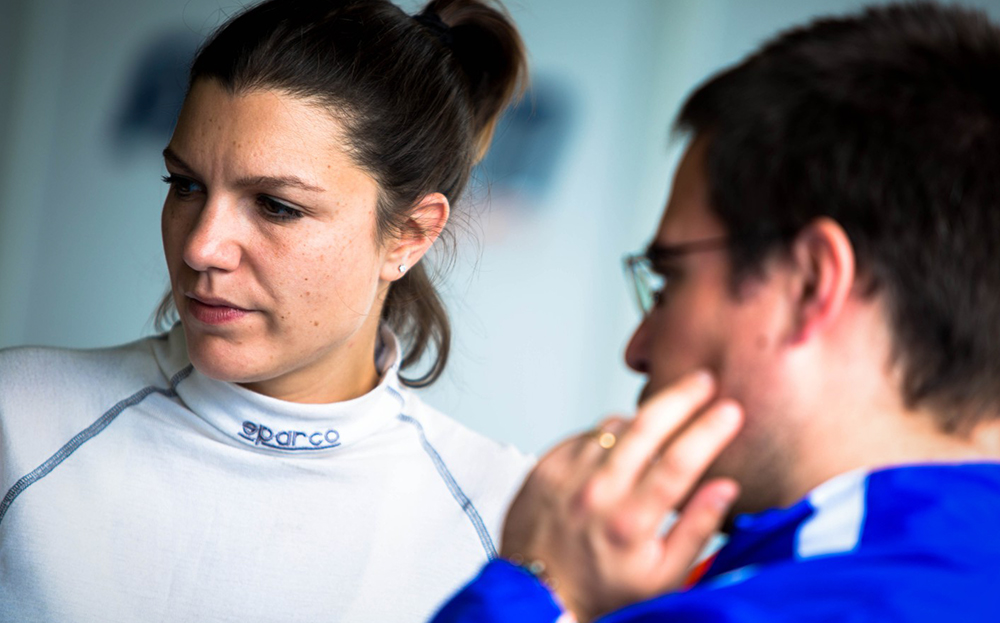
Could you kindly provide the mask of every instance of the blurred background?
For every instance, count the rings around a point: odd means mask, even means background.
[[[424,394],[427,401],[478,431],[537,453],[569,432],[587,427],[606,414],[630,412],[642,381],[621,360],[626,342],[639,317],[621,271],[621,255],[644,247],[655,229],[683,143],[669,140],[669,124],[686,94],[705,77],[734,62],[778,30],[819,15],[854,10],[866,3],[848,0],[511,0],[507,5],[523,33],[531,57],[533,86],[529,96],[503,123],[492,152],[476,175],[481,182],[458,209],[457,256],[441,284],[454,321],[454,352],[445,376]],[[0,0],[0,347],[25,344],[83,347],[110,346],[153,333],[152,313],[168,285],[159,232],[159,211],[166,191],[161,158],[182,93],[185,67],[201,39],[242,5],[237,0]],[[962,1],[1000,19],[1000,0]],[[399,3],[413,13],[419,3],[404,1]]]

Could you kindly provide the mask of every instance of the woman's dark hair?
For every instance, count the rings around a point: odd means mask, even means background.
[[[845,229],[853,245],[860,277],[886,302],[895,355],[903,373],[903,394],[909,406],[926,405],[933,409],[943,430],[962,431],[1000,411],[1000,60],[1000,29],[981,12],[954,6],[916,3],[877,7],[849,17],[824,19],[782,34],[745,61],[710,80],[691,95],[679,115],[677,127],[707,138],[706,163],[712,209],[735,239],[731,248],[735,288],[740,281],[761,273],[766,259],[787,250],[796,232],[820,217],[833,218]]]
[[[431,0],[420,15],[412,17],[387,0],[267,0],[239,14],[217,30],[198,53],[191,68],[189,88],[198,80],[213,79],[234,94],[269,88],[324,104],[345,128],[352,158],[377,181],[379,188],[376,234],[380,242],[405,228],[411,209],[428,193],[441,192],[453,206],[462,195],[473,165],[484,155],[501,112],[526,82],[526,58],[520,36],[502,7],[484,0]],[[429,385],[440,376],[449,355],[451,330],[446,311],[422,261],[391,285],[381,316],[404,344],[403,368],[412,367],[433,349],[434,361],[422,376],[402,381],[413,388]],[[157,316],[162,323],[164,305]]]

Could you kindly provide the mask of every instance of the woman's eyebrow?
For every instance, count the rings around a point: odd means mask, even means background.
[[[311,192],[326,192],[323,188],[310,184],[295,176],[287,175],[279,176],[250,176],[238,178],[234,184],[240,188],[277,189],[292,187]],[[171,147],[166,147],[163,152],[164,159],[172,165],[194,175],[194,169],[176,154]]]
[[[189,173],[194,173],[194,170],[168,146],[162,152],[164,160],[168,163]]]
[[[250,176],[238,178],[235,183],[236,187],[247,188],[274,189],[292,187],[307,191],[320,193],[325,192],[325,189],[305,182],[299,178],[294,176]]]

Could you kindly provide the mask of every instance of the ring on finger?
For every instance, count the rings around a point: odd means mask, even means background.
[[[613,433],[609,431],[600,429],[596,429],[590,432],[591,439],[592,437],[602,449],[609,450],[615,446],[617,442],[617,436]]]

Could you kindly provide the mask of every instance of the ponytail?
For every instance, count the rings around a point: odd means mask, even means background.
[[[466,77],[476,136],[476,161],[481,160],[485,155],[502,112],[511,101],[522,94],[527,84],[527,59],[522,40],[505,9],[500,4],[495,6],[476,0],[430,0],[421,16],[436,16],[449,28],[447,44]]]
[[[470,167],[484,157],[492,140],[496,125],[507,106],[522,94],[527,85],[527,60],[522,40],[509,16],[499,3],[493,5],[477,0],[431,0],[414,19],[451,57],[461,72],[473,138]],[[446,308],[425,267],[426,259],[392,285],[383,310],[383,319],[407,345],[401,368],[405,369],[418,363],[426,351],[433,349],[435,356],[429,368],[418,379],[402,378],[402,382],[411,387],[423,387],[432,384],[444,370],[450,353],[451,327]],[[460,185],[445,193],[451,202],[456,202],[468,178],[467,171]]]

